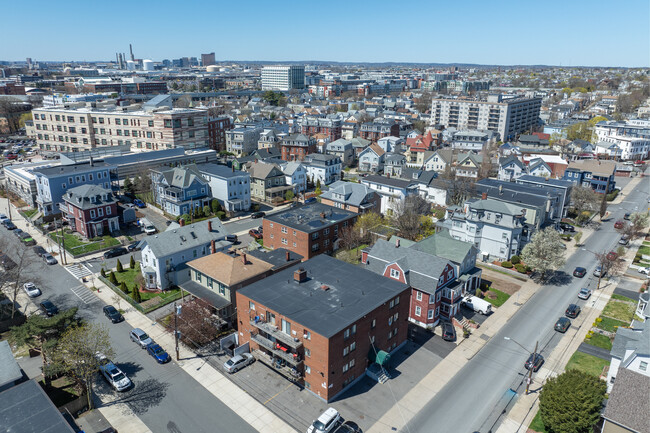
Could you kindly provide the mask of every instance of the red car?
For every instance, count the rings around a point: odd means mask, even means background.
[[[250,229],[249,231],[249,235],[255,239],[262,239],[263,237],[262,233],[255,229]]]
[[[611,261],[613,261],[617,259],[618,255],[616,252],[611,251],[607,254],[606,258]]]
[[[623,227],[624,226],[624,222],[620,220],[615,222],[614,227],[615,229],[619,229]]]

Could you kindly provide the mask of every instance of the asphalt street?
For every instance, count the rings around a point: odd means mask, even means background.
[[[186,433],[207,432],[256,432],[252,427],[196,381],[173,361],[165,365],[160,365],[142,349],[130,340],[128,334],[131,329],[127,323],[110,324],[102,312],[103,303],[88,290],[69,272],[60,265],[48,266],[32,252],[31,248],[27,248],[28,263],[24,273],[26,279],[35,282],[43,292],[42,296],[29,301],[37,303],[42,299],[49,299],[61,309],[79,307],[79,316],[88,321],[103,324],[108,328],[112,344],[116,354],[114,362],[123,369],[136,385],[125,393],[117,393],[109,389],[105,382],[97,375],[97,389],[102,404],[110,405],[115,400],[126,403],[152,432]],[[26,248],[18,243],[18,239],[2,226],[0,232],[5,253],[17,260],[18,250]],[[92,270],[98,270],[99,260],[86,263]],[[125,254],[123,262],[127,264],[129,256]],[[109,266],[114,264],[116,259],[110,259]]]
[[[561,337],[552,329],[555,322],[561,316],[569,303],[583,305],[594,300],[599,294],[595,293],[589,301],[581,301],[576,296],[581,287],[595,288],[597,278],[592,275],[596,266],[594,254],[616,249],[620,236],[613,228],[614,222],[626,212],[646,209],[649,189],[646,181],[629,194],[620,205],[612,205],[613,218],[606,222],[588,239],[583,247],[567,259],[564,267],[550,283],[541,287],[538,291],[447,384],[408,424],[402,431],[412,433],[482,432],[495,431],[505,410],[509,409],[518,395],[525,391],[525,361],[538,341],[542,355],[549,355]],[[587,268],[588,274],[582,279],[572,277],[572,271],[577,265]],[[503,337],[509,337],[527,349],[525,350],[513,341],[507,341]],[[552,369],[553,365],[544,365]]]

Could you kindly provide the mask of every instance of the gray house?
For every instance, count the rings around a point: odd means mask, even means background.
[[[166,170],[160,172],[152,171],[152,177],[154,185],[153,189],[155,202],[159,204],[164,211],[172,215],[177,216],[185,214],[189,214],[192,209],[197,209],[210,204],[211,199],[210,188],[207,180],[203,177],[195,164],[184,166]]]
[[[344,166],[350,166],[354,161],[354,150],[351,142],[342,138],[327,144],[326,149],[326,153],[330,155],[334,155],[340,157],[342,162]]]

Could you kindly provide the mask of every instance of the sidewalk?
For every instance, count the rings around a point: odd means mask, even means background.
[[[279,433],[293,433],[295,430],[227,378],[221,373],[195,354],[181,345],[179,347],[180,361],[174,361],[198,382],[254,428],[261,432],[273,431]],[[161,326],[127,304],[126,310],[124,314],[125,320],[133,327],[141,328],[147,333],[171,355],[175,356],[175,343],[173,335],[169,333]],[[135,415],[125,415],[123,407],[116,408],[112,406],[99,408],[102,413],[118,431],[139,432],[150,432]],[[108,304],[114,303],[112,290],[99,280],[95,278],[95,284],[100,290],[95,293],[101,300]],[[141,423],[144,429],[137,428],[137,422]],[[90,286],[90,282],[85,285]]]

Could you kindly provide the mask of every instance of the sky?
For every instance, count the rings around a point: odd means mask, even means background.
[[[400,0],[257,1],[133,0],[90,1],[82,0],[12,2],[6,0],[0,16],[0,60],[23,60],[27,57],[42,61],[114,61],[116,52],[129,53],[129,42],[133,44],[135,57],[157,61],[214,52],[218,61],[299,61],[465,63],[495,65],[528,65],[650,67],[650,0],[550,0],[544,1],[522,0],[426,0],[420,1]]]

